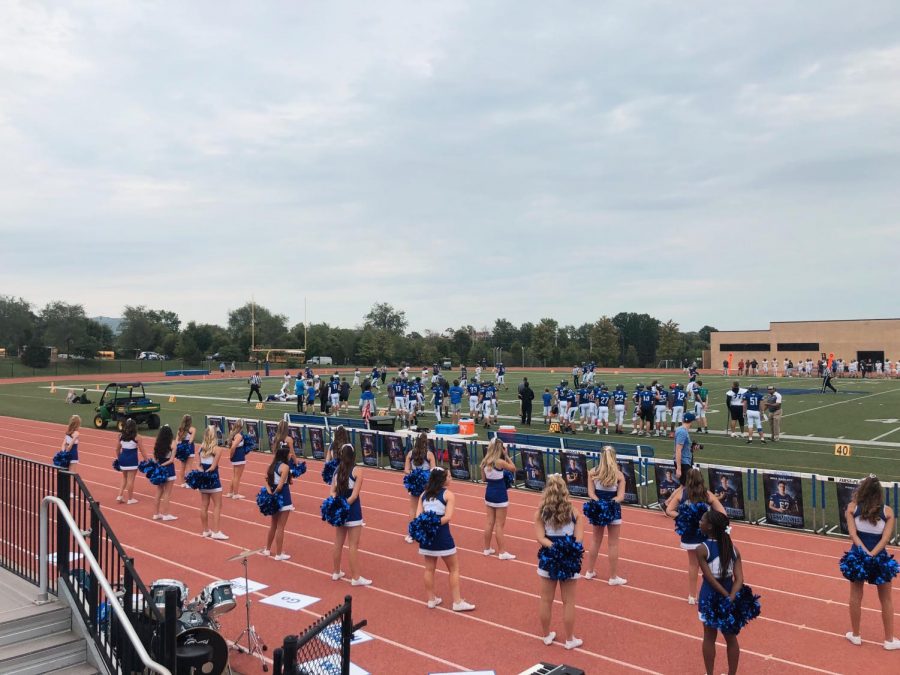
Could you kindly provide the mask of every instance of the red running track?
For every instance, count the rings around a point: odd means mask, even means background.
[[[450,611],[445,571],[439,574],[436,587],[446,604],[430,611],[425,604],[421,560],[415,546],[404,544],[408,499],[399,473],[364,468],[363,509],[366,520],[360,550],[362,574],[374,580],[372,587],[358,588],[330,580],[333,529],[319,518],[318,506],[327,493],[314,460],[307,474],[292,485],[295,510],[287,525],[286,550],[293,557],[284,563],[258,556],[251,561],[250,578],[269,586],[254,595],[253,620],[272,650],[286,634],[297,633],[352,592],[356,619],[366,618],[375,640],[354,647],[352,661],[372,673],[417,673],[494,669],[499,674],[518,673],[539,661],[576,665],[588,672],[702,672],[701,627],[694,608],[685,603],[685,556],[669,521],[656,511],[624,508],[619,571],[629,585],[613,588],[598,580],[578,582],[576,633],[585,640],[582,648],[568,652],[558,643],[546,648],[539,639],[536,551],[532,521],[539,495],[513,489],[507,524],[508,547],[519,559],[508,562],[482,556],[483,485],[453,482],[458,504],[452,527],[459,551],[463,596],[477,605],[475,612],[459,614]],[[733,537],[742,554],[747,582],[763,596],[763,615],[740,634],[742,673],[894,673],[900,671],[900,654],[883,651],[880,611],[874,589],[867,589],[863,615],[863,647],[853,647],[843,637],[849,625],[846,603],[849,587],[836,568],[846,541],[786,531],[735,524]],[[82,429],[79,469],[124,545],[133,553],[142,579],[181,578],[195,594],[211,580],[239,577],[242,566],[224,559],[245,548],[263,546],[269,520],[260,515],[253,500],[269,458],[251,453],[244,476],[244,500],[224,500],[222,528],[232,539],[223,543],[199,537],[198,494],[176,487],[171,510],[180,520],[163,523],[150,519],[155,488],[141,476],[136,477],[137,504],[129,507],[114,502],[121,476],[111,468],[115,433]],[[65,433],[62,425],[0,417],[0,450],[31,459],[49,461]],[[260,600],[283,589],[322,598],[301,613],[259,604]],[[223,617],[223,636],[233,639],[241,630],[243,607]],[[235,668],[252,673],[254,665],[246,656],[234,655]],[[724,644],[719,644],[716,667],[725,671]],[[560,604],[554,607],[554,630],[561,635]],[[606,577],[602,551],[598,578]],[[223,484],[230,476],[230,468],[222,466]]]

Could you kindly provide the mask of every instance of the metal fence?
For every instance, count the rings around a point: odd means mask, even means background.
[[[352,598],[348,594],[342,604],[332,610],[315,622],[300,635],[291,635],[284,638],[282,647],[276,649],[273,654],[273,675],[346,675],[350,672],[350,652],[354,633],[368,623],[364,620],[354,626],[352,619]]]

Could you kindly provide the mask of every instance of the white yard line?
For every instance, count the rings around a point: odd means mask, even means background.
[[[784,414],[781,416],[784,418],[806,413],[851,402],[857,402],[863,399],[899,391],[895,388],[867,395],[850,398],[824,405],[797,411],[792,413]]]
[[[900,426],[895,428],[887,432],[873,438],[872,441],[876,441],[887,436],[892,434],[899,430],[900,430]]]

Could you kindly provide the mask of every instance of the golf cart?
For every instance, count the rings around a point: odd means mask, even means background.
[[[160,425],[159,412],[161,408],[159,404],[154,403],[147,397],[142,383],[109,383],[104,390],[97,407],[94,419],[94,426],[99,429],[107,428],[110,421],[114,422],[118,431],[123,429],[125,420],[132,417],[138,425],[146,423],[149,429],[158,429]]]

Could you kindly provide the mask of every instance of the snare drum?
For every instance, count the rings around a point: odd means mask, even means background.
[[[184,611],[178,621],[179,627],[179,632],[193,628],[202,627],[210,627],[211,622],[201,613],[196,611]]]
[[[165,594],[167,589],[173,588],[177,591],[176,608],[176,618],[181,617],[188,594],[188,588],[182,581],[171,579],[160,579],[153,582],[150,587],[150,594],[152,601],[159,611],[161,615],[165,618]]]
[[[200,600],[205,607],[206,614],[210,617],[215,617],[226,613],[235,608],[236,604],[233,594],[231,581],[217,581],[211,583],[204,588],[200,595]]]

